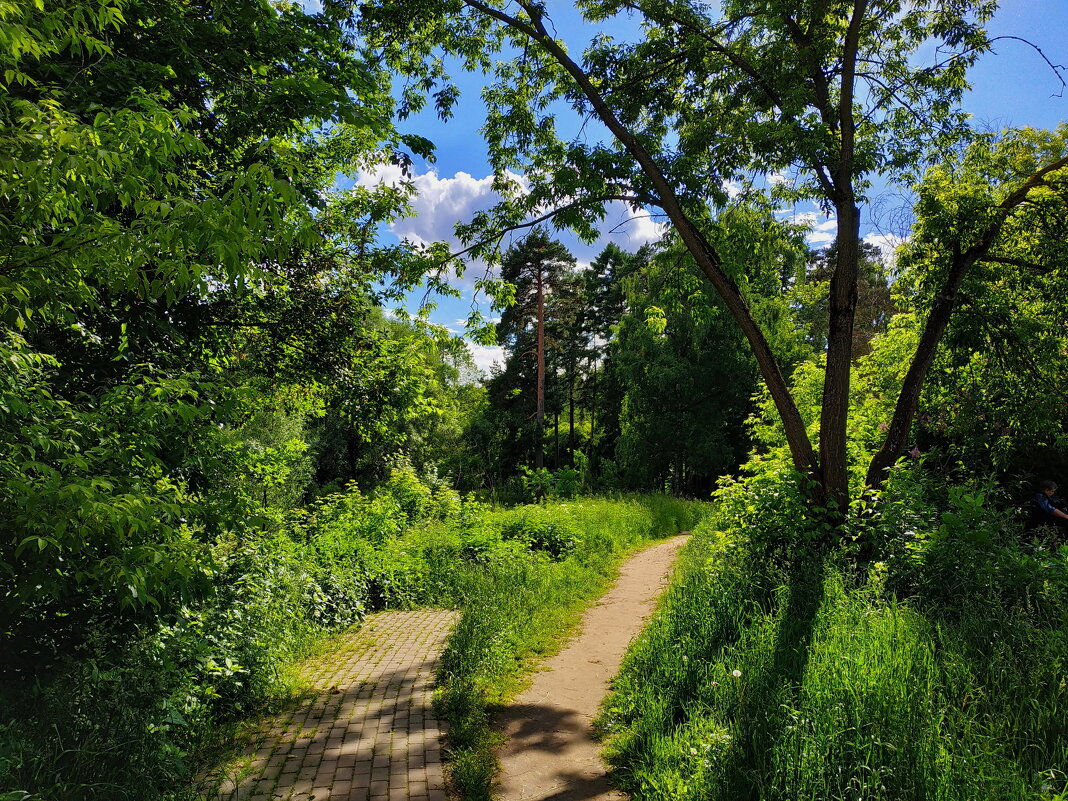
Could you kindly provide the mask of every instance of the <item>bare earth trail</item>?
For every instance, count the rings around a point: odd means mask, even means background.
[[[500,751],[501,770],[494,796],[504,801],[606,801],[625,797],[609,783],[600,755],[601,746],[593,737],[591,724],[611,680],[618,671],[627,646],[640,631],[670,577],[678,552],[689,537],[681,535],[641,551],[622,566],[618,580],[609,592],[584,615],[580,634],[536,673],[531,686],[506,707],[500,719],[500,729],[506,740]]]

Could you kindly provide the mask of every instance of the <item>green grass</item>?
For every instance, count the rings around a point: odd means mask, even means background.
[[[197,798],[194,776],[200,765],[218,760],[243,722],[271,708],[294,690],[289,665],[333,633],[347,629],[371,609],[438,605],[467,610],[446,655],[444,704],[454,730],[453,773],[464,787],[487,787],[493,767],[485,707],[513,691],[530,659],[553,650],[584,604],[597,596],[628,549],[692,525],[706,505],[655,497],[554,503],[509,510],[493,510],[402,474],[393,478],[389,492],[367,498],[353,489],[330,497],[289,530],[243,542],[224,538],[215,545],[216,568],[209,591],[185,604],[136,621],[105,616],[84,627],[84,637],[38,669],[0,678],[0,801],[81,801],[147,801]]]
[[[1061,797],[1068,768],[1068,647],[1063,611],[1058,625],[1048,625],[1051,610],[969,602],[952,609],[930,607],[917,596],[898,601],[885,590],[885,575],[878,570],[858,581],[835,565],[811,559],[788,571],[775,569],[709,526],[700,528],[685,552],[678,578],[653,621],[632,647],[600,719],[616,781],[638,799],[722,801],[828,801],[832,799],[876,801],[1008,801]]]
[[[498,741],[490,726],[494,707],[515,694],[538,659],[557,651],[587,605],[604,593],[626,555],[657,537],[671,536],[696,524],[706,505],[656,496],[615,500],[588,499],[546,505],[545,513],[572,522],[580,541],[567,558],[554,562],[543,556],[521,559],[509,558],[468,565],[455,572],[453,591],[464,612],[448,643],[438,678],[438,708],[449,724],[449,772],[454,789],[463,799],[487,799],[496,765],[493,748]],[[522,512],[497,513],[508,517]]]

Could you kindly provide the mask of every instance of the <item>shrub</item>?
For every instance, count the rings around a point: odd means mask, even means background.
[[[403,515],[402,527],[413,525],[425,519],[433,509],[434,493],[420,478],[413,467],[405,459],[397,462],[391,467],[388,478],[376,491],[376,497],[389,496]]]
[[[527,506],[513,512],[502,526],[501,536],[504,540],[520,542],[531,550],[544,552],[554,559],[562,559],[572,552],[580,541],[579,529],[566,513],[558,509],[548,509],[536,506]]]

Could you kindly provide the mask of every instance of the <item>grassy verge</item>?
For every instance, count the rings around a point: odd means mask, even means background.
[[[87,599],[84,625],[70,626],[66,639],[23,632],[18,658],[0,663],[0,801],[185,801],[199,797],[197,767],[217,760],[245,720],[257,717],[293,692],[291,665],[331,634],[356,625],[367,610],[439,605],[468,610],[447,655],[444,702],[460,742],[482,744],[457,748],[457,775],[488,757],[485,705],[511,691],[524,661],[552,648],[579,608],[598,594],[625,551],[648,539],[690,527],[703,505],[661,498],[575,501],[496,511],[441,486],[425,484],[409,470],[400,469],[371,496],[354,489],[328,496],[306,511],[280,518],[276,531],[221,536],[211,547],[211,570],[201,591],[141,617],[119,614],[107,598]]]
[[[496,765],[493,748],[497,741],[490,727],[493,707],[516,693],[534,660],[556,651],[587,605],[604,592],[626,555],[654,538],[670,536],[695,525],[704,505],[661,497],[648,497],[612,501],[593,499],[548,505],[541,513],[555,520],[566,520],[577,534],[577,544],[566,557],[555,562],[546,556],[509,557],[468,564],[453,573],[454,583],[451,589],[464,612],[448,644],[439,675],[439,710],[450,725],[450,777],[455,790],[463,799],[487,799]],[[502,513],[506,516],[523,515],[523,510]]]
[[[1003,580],[990,583],[988,575],[956,576],[962,587],[947,598],[940,550],[916,545],[910,558],[916,577],[910,591],[889,592],[893,579],[881,565],[859,580],[830,562],[797,563],[788,572],[706,523],[698,527],[660,612],[632,648],[601,717],[617,782],[639,799],[722,801],[773,800],[959,801],[1063,799],[1068,758],[1068,612],[1067,551],[1037,561],[1016,545],[961,543],[947,551],[991,565],[1004,563]],[[1029,592],[1007,589],[1029,569]]]

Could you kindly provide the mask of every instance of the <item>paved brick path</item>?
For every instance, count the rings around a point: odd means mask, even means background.
[[[262,733],[245,752],[241,765],[213,798],[242,801],[445,801],[440,749],[441,724],[435,719],[431,705],[432,679],[437,660],[458,613],[423,608],[415,611],[385,612],[369,616],[362,628],[343,638],[336,649],[303,665],[301,671],[313,694],[262,725]]]

